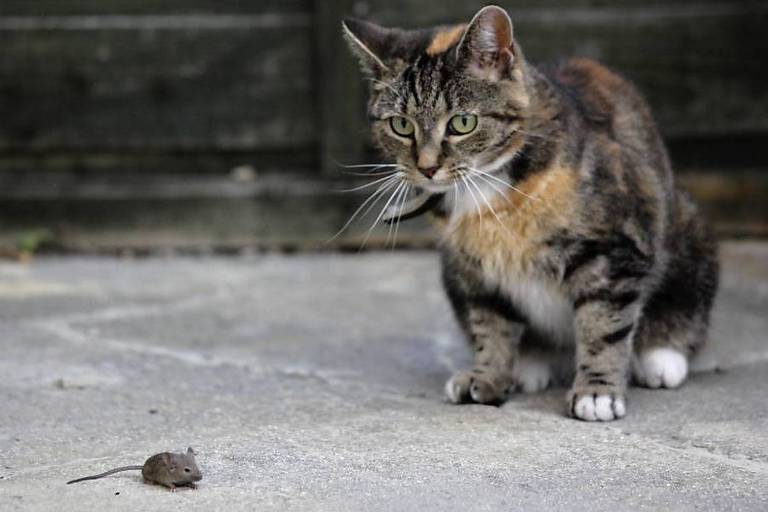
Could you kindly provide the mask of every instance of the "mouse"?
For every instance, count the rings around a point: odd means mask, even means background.
[[[135,470],[141,470],[144,482],[150,484],[162,485],[173,491],[178,487],[189,487],[193,489],[197,488],[195,482],[202,480],[202,474],[196,463],[194,451],[190,446],[185,453],[178,453],[164,452],[153,455],[147,459],[143,465],[123,466],[96,475],[88,476],[68,481],[67,485],[83,481],[99,479],[119,472]]]

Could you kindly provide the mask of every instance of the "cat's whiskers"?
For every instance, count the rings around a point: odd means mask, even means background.
[[[496,184],[490,180],[482,174],[476,172],[475,177],[481,180],[490,187],[498,194],[508,203],[517,209],[516,205],[514,203],[503,190],[499,189],[497,184]]]
[[[526,193],[518,188],[503,180],[497,177],[490,173],[474,168],[468,168],[471,170],[487,177],[514,191],[527,198],[531,200],[538,201],[543,201],[541,198],[530,195]]]
[[[482,210],[476,196],[470,187],[467,181],[467,177],[465,173],[460,174],[462,182],[466,188],[469,194],[472,198],[476,206],[477,213],[480,218],[480,224],[482,229],[483,223],[483,219]]]
[[[406,182],[401,180],[397,185],[394,190],[390,195],[388,200],[385,203],[378,216],[371,225],[361,246],[361,249],[366,245],[374,229],[382,218],[387,209],[392,202],[395,196],[406,183]]]
[[[342,171],[338,171],[342,174],[353,176],[366,177],[372,177],[390,175],[397,170],[391,170],[379,172],[372,172],[377,170],[375,168],[370,172],[358,172]]]
[[[398,208],[398,215],[396,220],[394,223],[395,225],[394,236],[391,249],[394,251],[396,244],[398,233],[402,215],[402,210],[404,206],[410,190],[411,186],[409,183],[406,183],[400,204]]]
[[[388,226],[387,236],[385,240],[384,247],[385,249],[388,245],[394,229],[394,222],[390,222]],[[402,187],[399,192],[396,192],[394,197],[393,208],[397,208],[400,201],[400,198],[407,185]]]
[[[368,208],[363,215],[367,214],[373,206],[384,194],[398,183],[400,177],[396,174],[388,178],[390,180],[382,182],[379,186],[354,212],[338,232],[325,242],[330,243],[341,235],[352,223],[358,216],[363,209],[369,204]]]
[[[390,223],[387,228],[387,234],[384,243],[384,250],[389,244],[389,242],[392,234],[393,228],[393,223]],[[400,192],[396,191],[394,195],[395,195],[394,206],[396,206],[398,202],[399,195],[402,190],[402,188]]]
[[[386,197],[386,192],[388,192],[391,188],[397,184],[397,181],[394,181],[386,190],[382,192],[376,200],[370,204],[362,214],[361,218],[367,216],[380,200]],[[399,178],[402,179],[402,177]]]
[[[386,176],[382,178],[379,178],[368,183],[358,186],[352,188],[335,190],[335,192],[340,192],[344,193],[353,192],[365,189],[378,184],[387,180],[391,179],[393,175],[395,175],[400,171],[395,171],[387,173],[386,172]]]
[[[505,202],[507,203],[514,209],[515,213],[519,213],[520,209],[518,205],[513,202],[508,195],[504,193],[504,191],[499,189],[495,184],[486,177],[481,174],[476,174],[472,176],[480,180],[481,180],[495,191],[498,195],[502,197]]]
[[[468,173],[466,176],[469,183],[473,185],[485,203],[488,208],[499,224],[499,226],[507,232],[511,237],[512,234],[504,223],[495,211],[492,205],[485,194],[479,186],[477,185]]]
[[[356,168],[370,168],[370,170],[363,172],[354,172],[342,170],[338,172],[348,175],[366,177],[387,176],[404,168],[399,164],[362,164],[346,165],[336,162],[337,165],[345,169]],[[387,169],[383,171],[377,172],[381,169]]]
[[[338,162],[334,162],[340,167],[347,168],[347,169],[354,168],[370,168],[374,167],[378,168],[393,167],[403,167],[399,164],[385,163],[361,164],[351,164],[353,165],[342,164]]]

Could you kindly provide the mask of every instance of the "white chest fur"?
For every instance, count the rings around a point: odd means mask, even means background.
[[[573,328],[574,312],[571,303],[559,288],[554,284],[541,279],[513,275],[503,279],[502,292],[506,292],[513,303],[524,315],[533,326],[537,330],[551,338],[552,342],[563,345],[573,343]]]
[[[488,196],[487,209],[480,208],[479,201],[458,200],[454,213],[446,224],[444,234],[447,243],[479,264],[482,277],[489,288],[504,293],[529,321],[535,329],[560,344],[572,343],[574,315],[572,306],[560,285],[541,271],[541,262],[549,253],[544,241],[553,233],[571,224],[574,205],[575,173],[566,168],[554,167],[545,172],[537,173],[521,184],[512,192],[508,191],[503,195],[486,190],[477,192],[484,197]],[[474,203],[476,210],[470,208]]]
[[[493,242],[489,243],[476,244],[477,240],[472,237],[460,237],[463,252],[472,255],[479,264],[481,276],[489,290],[495,290],[505,295],[536,330],[549,338],[551,342],[561,345],[573,344],[574,335],[574,311],[571,302],[560,285],[555,280],[539,270],[538,259],[545,257],[534,247],[509,242],[507,237],[490,237]]]

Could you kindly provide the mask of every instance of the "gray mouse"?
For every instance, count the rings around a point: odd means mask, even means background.
[[[77,483],[81,481],[99,479],[120,472],[134,470],[141,470],[145,483],[162,485],[173,491],[178,487],[185,487],[196,488],[195,482],[202,480],[202,474],[196,463],[194,450],[190,446],[185,453],[175,453],[165,452],[156,454],[148,458],[142,466],[136,465],[116,468],[100,474],[68,481],[67,484]]]

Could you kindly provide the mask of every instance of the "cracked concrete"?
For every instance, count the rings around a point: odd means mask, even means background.
[[[711,347],[697,362],[698,372],[678,391],[631,390],[628,418],[611,424],[587,424],[564,418],[563,389],[513,397],[504,407],[450,406],[442,398],[443,381],[468,358],[439,286],[436,255],[427,252],[177,259],[43,258],[28,266],[0,264],[0,505],[1,510],[130,510],[175,508],[189,510],[628,510],[768,510],[768,244],[725,243],[723,284],[714,318]],[[66,487],[64,481],[124,464],[137,464],[156,451],[184,449],[188,444],[196,448],[205,477],[199,490],[170,493],[143,484],[134,472]]]

